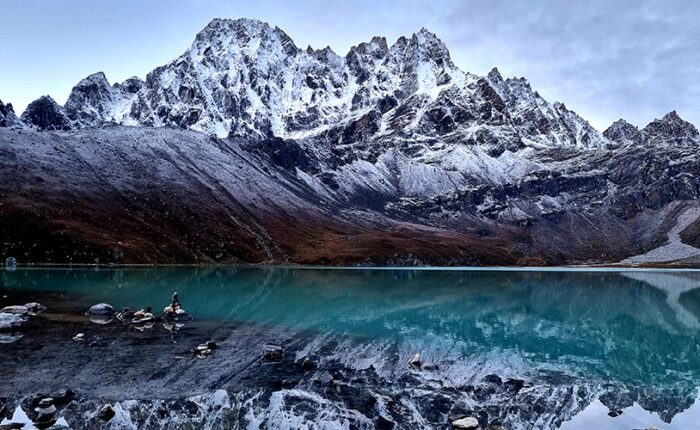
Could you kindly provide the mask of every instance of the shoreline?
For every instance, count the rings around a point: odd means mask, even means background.
[[[514,271],[578,271],[583,272],[587,271],[600,272],[635,271],[655,271],[659,270],[683,272],[695,272],[700,271],[700,267],[692,265],[660,264],[604,264],[549,266],[368,266],[335,266],[280,264],[148,264],[144,263],[122,264],[101,264],[85,263],[73,264],[51,263],[31,263],[27,264],[17,264],[16,268],[21,269],[35,268],[48,269],[91,268],[101,269],[172,268],[258,268],[281,269],[330,270],[411,270],[434,271],[495,271],[499,272]],[[10,268],[4,267],[5,270],[14,270]]]

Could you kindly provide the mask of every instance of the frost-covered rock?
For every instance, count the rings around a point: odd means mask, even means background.
[[[28,311],[28,315],[33,316],[35,316],[43,312],[47,309],[47,307],[37,302],[32,302],[24,305],[24,307],[26,307]]]

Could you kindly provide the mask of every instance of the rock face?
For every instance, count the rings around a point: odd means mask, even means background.
[[[661,118],[653,121],[642,130],[647,139],[657,144],[669,144],[673,145],[696,144],[700,144],[700,137],[697,129],[693,125],[679,117],[674,110]]]
[[[69,119],[66,114],[64,109],[60,106],[49,96],[43,96],[29,104],[21,116],[22,121],[28,125],[39,130],[67,130],[71,128]]]
[[[9,103],[5,105],[0,99],[0,127],[5,127],[22,128],[23,124],[21,120],[17,117],[11,104]]]
[[[603,135],[612,141],[624,145],[640,145],[644,143],[644,137],[637,127],[622,119],[620,119],[612,124],[609,128],[604,131]]]
[[[0,129],[0,187],[7,192],[0,218],[4,254],[25,255],[26,261],[104,263],[270,263],[388,265],[564,264],[618,261],[662,245],[680,213],[698,203],[700,184],[697,129],[673,112],[641,129],[620,120],[602,134],[563,104],[546,102],[524,78],[504,79],[496,68],[483,78],[456,68],[445,45],[425,28],[390,45],[378,36],[340,56],[328,48],[300,50],[283,31],[256,20],[216,20],[201,31],[185,54],[148,74],[144,82],[136,78],[111,86],[103,73],[95,73],[76,84],[64,109],[46,97],[31,104],[21,119],[36,130],[67,130],[71,132]]]
[[[690,123],[680,118],[676,112],[673,111],[663,116],[661,119],[656,119],[641,130],[623,120],[617,121],[613,124],[603,133],[605,137],[617,143],[624,145],[628,145],[632,144],[637,145],[643,144],[661,146],[673,145],[677,146],[690,145],[700,145],[700,135],[697,129]]]

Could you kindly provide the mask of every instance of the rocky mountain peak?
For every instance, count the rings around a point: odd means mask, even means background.
[[[418,60],[429,60],[440,66],[444,64],[452,66],[449,51],[444,43],[433,33],[423,27],[418,32],[413,34],[406,47],[407,55],[416,55]]]
[[[89,124],[98,123],[102,121],[104,107],[108,106],[113,102],[112,89],[104,73],[101,71],[90,75],[82,80],[74,86],[64,107],[68,116],[72,121],[76,121],[81,124]]]
[[[644,137],[638,128],[623,119],[619,119],[604,131],[603,136],[620,145],[639,145],[643,143]]]
[[[130,94],[134,94],[138,92],[143,86],[144,82],[139,78],[135,76],[127,79],[121,83],[116,83],[112,86],[125,92]]]
[[[16,115],[14,111],[13,107],[11,103],[5,104],[0,100],[0,127],[22,127],[23,125],[20,119]]]
[[[201,31],[197,34],[191,50],[204,55],[211,54],[220,54],[234,49],[249,52],[259,50],[263,51],[278,45],[286,55],[293,56],[300,50],[286,33],[277,27],[273,28],[266,23],[255,19],[242,18],[236,19],[226,19],[218,18],[213,20]]]
[[[21,120],[26,124],[39,130],[66,130],[71,128],[69,119],[63,107],[57,104],[50,96],[46,95],[41,97],[29,104],[21,116]]]
[[[670,144],[677,145],[700,144],[700,135],[696,127],[690,123],[682,119],[674,110],[665,115],[660,119],[656,119],[648,124],[642,131],[646,139],[651,141],[656,144]]]
[[[487,74],[487,77],[493,84],[498,85],[502,84],[504,80],[500,72],[497,67],[493,67],[491,71]]]

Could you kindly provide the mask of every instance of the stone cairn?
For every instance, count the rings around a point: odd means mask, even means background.
[[[174,292],[172,296],[171,305],[164,307],[164,313],[163,317],[166,322],[175,323],[180,323],[190,321],[193,319],[183,308],[180,302],[178,293]]]

